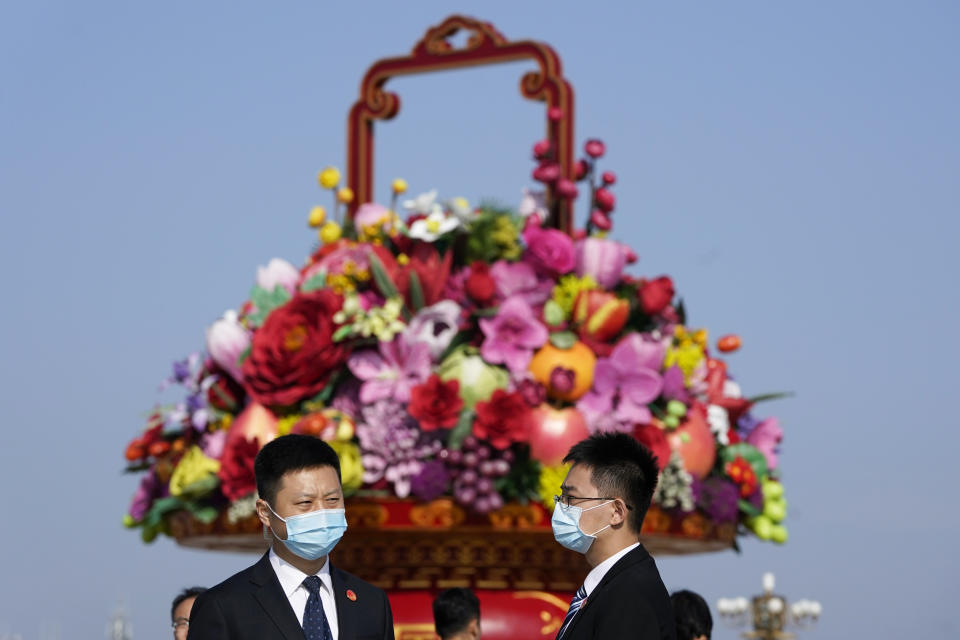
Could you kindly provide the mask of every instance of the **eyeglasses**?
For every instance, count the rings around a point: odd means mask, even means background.
[[[185,618],[178,618],[172,622],[172,627],[175,631],[180,628],[189,629],[189,620]]]
[[[617,498],[610,497],[581,497],[570,495],[554,495],[555,504],[561,504],[565,507],[572,506],[571,502],[572,500],[581,501],[616,500]],[[628,510],[632,510],[634,508],[624,502],[624,504]]]

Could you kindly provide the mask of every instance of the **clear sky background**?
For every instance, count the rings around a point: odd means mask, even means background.
[[[782,547],[747,540],[741,551],[658,561],[668,588],[694,588],[709,599],[758,593],[762,572],[774,571],[787,598],[817,598],[825,605],[819,629],[802,637],[958,637],[956,609],[960,518],[956,496],[958,317],[960,169],[960,5],[952,2],[678,3],[388,2],[31,2],[3,2],[0,17],[0,264],[5,277],[0,336],[0,487],[0,631],[38,639],[41,624],[58,624],[63,638],[98,638],[118,601],[129,607],[137,640],[168,638],[169,600],[183,585],[216,583],[255,558],[184,550],[165,539],[148,546],[120,525],[137,480],[122,474],[124,445],[138,432],[172,360],[203,346],[205,326],[244,300],[259,265],[276,256],[302,261],[314,238],[304,223],[310,206],[328,201],[315,185],[316,170],[345,160],[345,119],[365,68],[379,57],[405,53],[426,28],[455,10],[493,21],[507,37],[539,39],[554,44],[577,91],[577,138],[604,138],[610,151],[602,166],[619,174],[615,233],[641,255],[635,274],[672,274],[694,326],[742,334],[745,346],[729,362],[748,394],[792,389],[796,397],[759,408],[780,416],[786,432],[782,458],[792,538]],[[529,147],[542,133],[542,107],[519,98],[520,65],[397,81],[405,105],[398,119],[378,128],[378,183],[403,175],[417,193],[437,186],[446,196],[489,197],[514,204],[530,177]],[[738,637],[720,627],[716,639]]]

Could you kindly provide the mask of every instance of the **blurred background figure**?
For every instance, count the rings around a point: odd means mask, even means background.
[[[174,598],[171,608],[171,618],[173,630],[173,635],[175,640],[185,640],[188,634],[190,613],[197,596],[206,591],[206,588],[200,587],[193,587],[185,589]]]
[[[676,624],[677,640],[710,640],[712,629],[712,618],[709,607],[704,599],[697,593],[687,590],[680,590],[672,593],[671,598]]]
[[[441,592],[435,599],[433,603],[433,612],[436,632],[442,640],[479,640],[481,636],[480,625],[480,613],[479,600],[471,590],[466,588],[452,588]]]

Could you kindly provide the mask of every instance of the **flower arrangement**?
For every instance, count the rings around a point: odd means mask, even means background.
[[[166,385],[179,385],[185,392],[182,402],[153,410],[143,433],[127,446],[128,470],[143,475],[125,521],[149,540],[167,529],[168,518],[181,510],[207,523],[225,513],[232,522],[252,515],[256,496],[252,462],[263,443],[286,433],[306,433],[327,440],[340,456],[346,495],[428,501],[447,496],[473,514],[490,514],[512,502],[538,501],[549,511],[566,470],[561,461],[570,446],[593,432],[629,432],[656,453],[662,473],[654,500],[664,512],[698,513],[713,523],[739,524],[762,538],[784,543],[786,509],[776,456],[782,432],[775,418],[758,419],[721,358],[709,348],[706,330],[691,327],[670,277],[641,278],[625,270],[638,259],[630,248],[611,238],[616,175],[597,171],[605,144],[590,139],[576,168],[577,181],[562,179],[548,141],[535,144],[533,178],[547,189],[525,191],[515,211],[488,203],[472,208],[463,197],[441,202],[435,190],[407,200],[404,180],[393,181],[391,206],[365,202],[346,217],[354,196],[333,167],[320,171],[318,182],[333,195],[334,208],[315,207],[308,218],[320,241],[301,269],[279,258],[258,269],[249,300],[213,323],[206,332],[206,352],[175,363]],[[558,199],[576,200],[580,191],[590,192],[586,226],[571,235],[547,225]],[[737,335],[719,339],[715,352],[728,354],[741,346]]]

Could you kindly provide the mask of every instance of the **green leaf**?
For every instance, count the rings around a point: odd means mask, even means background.
[[[687,312],[684,303],[682,299],[678,299],[675,309],[678,317],[678,323],[685,326],[687,319]]]
[[[326,285],[326,271],[319,271],[312,276],[300,285],[300,291],[306,293],[323,289]]]
[[[741,442],[723,448],[721,451],[721,457],[724,463],[730,463],[737,457],[743,457],[751,466],[758,480],[764,479],[768,473],[766,458],[757,448],[747,443]]]
[[[553,326],[559,326],[564,322],[566,315],[564,312],[562,307],[555,301],[551,299],[547,301],[544,307],[544,318],[548,325]]]
[[[761,515],[762,512],[753,505],[753,504],[746,500],[741,499],[738,503],[739,510],[745,513],[750,516],[756,516]]]
[[[211,473],[196,481],[188,485],[183,488],[183,493],[194,498],[200,497],[209,493],[220,484],[219,476]]]
[[[166,513],[184,508],[186,504],[178,497],[171,496],[159,499],[153,502],[150,509],[143,520],[143,526],[149,528],[155,528],[159,526],[163,518]]]
[[[235,400],[219,387],[218,385],[214,384],[210,388],[224,406],[232,413],[236,412],[237,408]],[[240,356],[244,358],[249,355],[249,348]]]
[[[752,404],[768,401],[781,399],[794,396],[794,392],[775,392],[773,393],[764,394],[748,398],[748,401]]]
[[[471,313],[475,317],[491,317],[496,316],[499,312],[499,307],[492,308],[476,309]]]
[[[292,297],[289,291],[280,285],[276,285],[271,292],[259,286],[255,286],[251,291],[250,297],[252,305],[255,307],[255,311],[247,316],[248,321],[252,326],[257,327],[262,326],[270,312],[288,302]]]
[[[308,400],[304,402],[304,410],[317,410],[326,406],[335,390],[343,374],[343,370],[336,370],[331,375],[327,382],[320,392]]]
[[[463,410],[460,415],[457,423],[450,433],[448,439],[447,445],[449,449],[457,450],[461,448],[463,442],[466,438],[472,432],[472,428],[475,416],[475,412],[471,410]]]
[[[353,330],[353,325],[343,325],[333,334],[332,339],[335,342],[339,342],[347,338],[352,334]]]
[[[218,509],[212,506],[201,506],[187,503],[187,508],[193,516],[193,517],[205,524],[209,524],[215,521],[219,514]]]
[[[411,270],[409,275],[410,285],[410,297],[414,312],[417,312],[425,306],[424,296],[420,280],[416,272]]]
[[[372,250],[368,255],[370,266],[374,281],[381,293],[385,298],[400,297],[400,293],[393,282],[390,278],[381,260]]]
[[[439,356],[436,361],[442,363],[460,346],[469,342],[471,338],[471,333],[466,331],[459,331],[452,339],[450,343]]]
[[[249,346],[238,356],[236,365],[241,368],[245,360],[249,357],[251,352],[252,346]]]
[[[550,341],[552,345],[559,349],[564,349],[564,350],[572,348],[577,341],[577,336],[573,332],[567,331],[561,331],[559,332],[554,332],[550,334]]]

